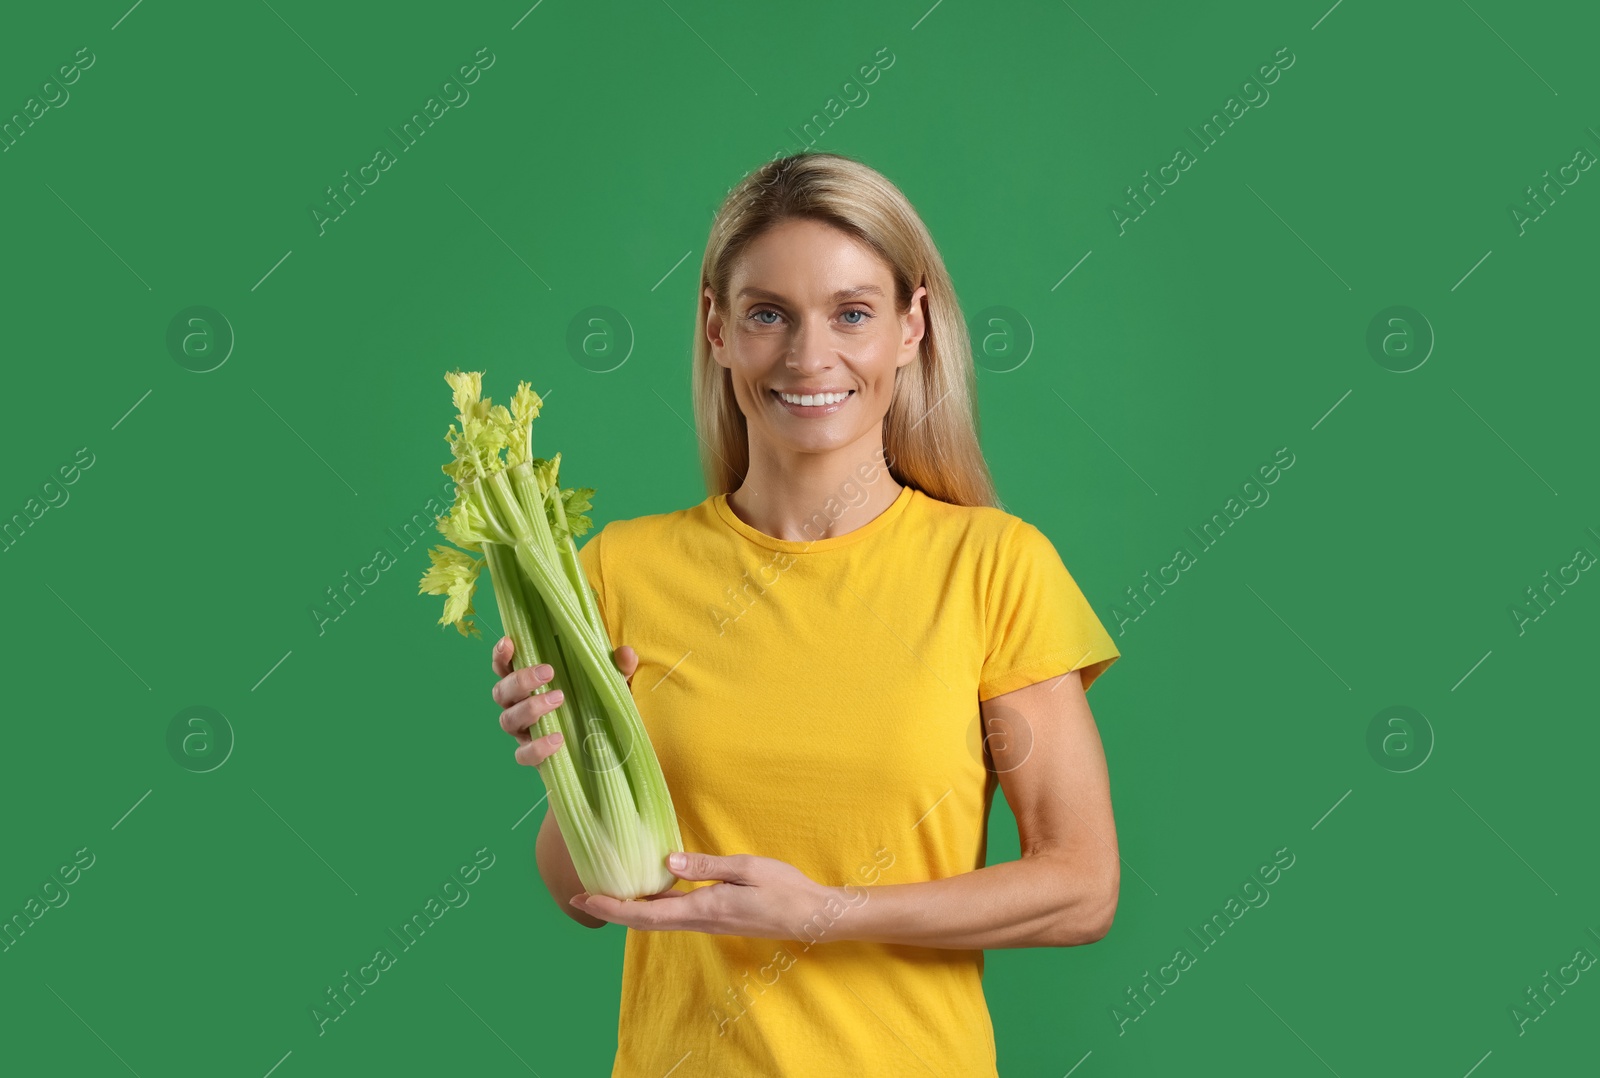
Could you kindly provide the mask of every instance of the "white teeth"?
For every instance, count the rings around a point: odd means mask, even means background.
[[[788,403],[804,406],[827,405],[841,402],[849,396],[849,391],[840,393],[834,393],[810,395],[801,395],[785,393],[780,393],[781,398]]]

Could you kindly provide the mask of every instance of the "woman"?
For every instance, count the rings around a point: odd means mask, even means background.
[[[1084,945],[1106,935],[1118,901],[1119,865],[1104,754],[1084,692],[1119,654],[1046,536],[998,507],[974,427],[974,369],[963,319],[939,252],[907,199],[877,171],[837,154],[805,153],[767,163],[731,191],[714,222],[702,268],[693,368],[694,402],[709,498],[692,508],[606,524],[579,552],[607,628],[635,696],[676,804],[689,853],[668,859],[679,885],[645,901],[586,895],[549,811],[536,841],[540,873],[559,906],[584,926],[628,925],[615,1076],[995,1074],[996,1051],[981,984],[984,948]],[[517,738],[516,760],[532,766],[559,749],[559,733],[531,740],[527,729],[561,697],[532,691],[550,677],[547,666],[511,671],[512,642],[503,638],[493,652],[502,727]],[[1019,825],[1021,860],[985,867],[986,823],[994,789],[1002,790]]]

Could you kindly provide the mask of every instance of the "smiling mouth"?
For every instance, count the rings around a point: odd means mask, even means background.
[[[809,394],[796,394],[773,390],[772,394],[782,402],[794,406],[806,407],[827,406],[842,403],[855,393],[851,390],[835,393]]]

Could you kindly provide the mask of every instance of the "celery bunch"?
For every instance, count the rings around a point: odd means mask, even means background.
[[[564,743],[538,767],[578,875],[589,892],[627,900],[666,890],[676,881],[664,864],[667,853],[684,848],[668,789],[627,683],[613,661],[611,644],[572,541],[593,525],[585,515],[593,489],[561,489],[558,483],[559,453],[545,461],[531,456],[531,426],[543,403],[527,382],[520,383],[509,409],[481,396],[482,371],[447,373],[458,415],[445,435],[454,459],[442,469],[456,482],[456,501],[436,526],[455,546],[439,545],[428,551],[431,565],[421,579],[419,592],[447,597],[440,624],[453,624],[464,635],[481,636],[472,621],[472,597],[479,571],[487,563],[505,634],[513,638],[515,667],[549,663],[556,673],[538,692],[561,688],[565,700],[528,731],[534,738],[561,731]]]

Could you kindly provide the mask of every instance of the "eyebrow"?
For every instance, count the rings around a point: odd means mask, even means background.
[[[831,296],[836,301],[871,295],[883,298],[883,291],[875,285],[860,285],[838,290]],[[754,287],[746,287],[741,289],[736,298],[742,299],[747,296],[781,303],[787,301],[781,294]]]

